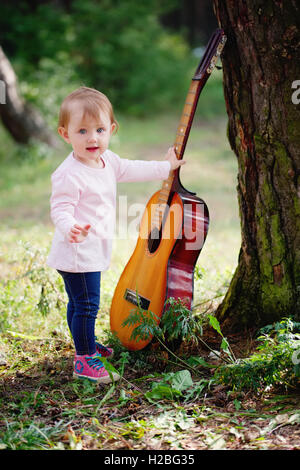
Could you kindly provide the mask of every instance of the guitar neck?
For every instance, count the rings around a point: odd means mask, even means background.
[[[175,138],[174,146],[177,159],[182,159],[192,124],[200,92],[199,82],[192,80],[186,99],[176,133]],[[160,191],[160,199],[162,203],[167,203],[175,175],[175,171],[171,171],[168,178],[163,181],[161,190]]]
[[[201,86],[200,81],[192,80],[186,99],[176,133],[174,146],[177,159],[182,159],[192,124],[200,92],[204,85]],[[164,212],[168,202],[172,186],[178,172],[172,170],[169,174],[168,178],[163,181],[160,191],[158,199],[159,206],[156,209],[152,222],[152,228],[156,227],[158,230],[161,226]]]
[[[209,75],[205,75],[202,80],[192,80],[189,89],[178,126],[175,136],[174,146],[177,159],[181,160],[183,157],[185,149],[192,125],[198,101],[201,91]],[[167,179],[163,181],[160,193],[159,200],[162,203],[167,203],[174,180],[176,176],[176,171],[172,170]]]
[[[222,51],[226,41],[226,37],[223,30],[218,29],[212,36],[208,44],[204,55],[191,82],[178,126],[175,139],[174,146],[177,159],[182,160],[192,125],[197,105],[200,94],[216,63]],[[152,226],[158,229],[161,227],[164,212],[167,205],[173,184],[179,173],[179,169],[170,171],[169,177],[163,181],[158,200],[159,204],[154,216]]]

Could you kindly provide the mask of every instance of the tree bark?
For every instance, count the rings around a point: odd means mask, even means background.
[[[16,142],[26,144],[32,139],[36,139],[45,142],[52,147],[56,147],[58,141],[49,130],[44,120],[37,110],[32,107],[22,99],[18,93],[17,86],[17,78],[13,69],[1,46],[0,47],[0,67],[1,93],[0,116],[4,125]]]
[[[217,311],[217,316],[224,328],[232,331],[251,326],[261,326],[289,316],[300,319],[300,157],[299,106],[292,97],[296,80],[300,80],[299,59],[300,44],[299,39],[299,28],[300,8],[297,0],[214,0],[214,7],[219,26],[223,28],[228,38],[222,57],[224,76],[224,92],[228,116],[228,136],[230,144],[238,160],[237,190],[239,203],[242,239],[238,265],[225,298]]]

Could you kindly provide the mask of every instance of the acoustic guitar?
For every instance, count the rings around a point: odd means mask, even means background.
[[[132,332],[137,325],[124,326],[123,322],[127,319],[133,309],[141,308],[146,316],[148,312],[154,312],[159,322],[164,312],[166,300],[171,297],[182,300],[188,308],[192,308],[194,268],[206,238],[209,224],[209,214],[207,206],[196,194],[185,189],[179,179],[179,169],[170,172],[168,179],[164,180],[161,189],[154,194],[148,202],[141,220],[137,242],[133,253],[120,277],[113,296],[110,312],[110,322],[111,330],[119,339],[122,345],[131,350],[141,350],[153,339],[133,339]],[[226,41],[226,37],[223,30],[218,29],[213,34],[206,48],[205,52],[192,80],[188,92],[177,131],[174,145],[177,158],[182,159],[190,132],[200,93],[216,64]]]

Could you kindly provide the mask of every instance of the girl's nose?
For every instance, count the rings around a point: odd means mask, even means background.
[[[96,142],[97,138],[97,137],[96,133],[92,133],[89,135],[89,139],[87,139],[91,142]]]

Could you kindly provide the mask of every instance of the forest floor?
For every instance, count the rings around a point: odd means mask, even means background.
[[[299,390],[270,389],[258,394],[251,392],[234,392],[224,385],[213,384],[199,396],[186,401],[187,390],[180,396],[149,397],[149,392],[155,381],[160,381],[166,372],[181,370],[177,367],[166,367],[170,358],[168,354],[153,346],[145,353],[135,353],[135,366],[125,367],[121,380],[113,385],[96,385],[89,382],[73,379],[73,356],[71,344],[58,337],[55,333],[50,340],[27,339],[7,334],[6,343],[14,353],[8,352],[6,361],[3,354],[0,369],[0,396],[1,404],[0,437],[1,447],[11,449],[146,450],[300,450],[300,403]],[[244,335],[235,335],[228,338],[237,355],[250,339],[254,347],[255,342]],[[202,357],[216,365],[205,348],[195,348],[191,353]],[[212,333],[206,340],[212,348],[218,347]],[[204,368],[201,372],[202,380],[209,380],[211,374]],[[192,375],[194,388],[200,379]],[[185,355],[190,347],[185,346]]]

